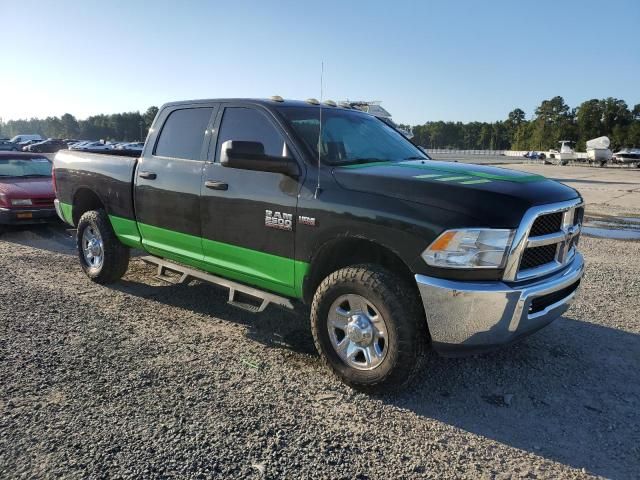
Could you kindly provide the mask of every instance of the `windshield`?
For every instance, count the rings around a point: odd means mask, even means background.
[[[428,156],[406,139],[403,135],[380,120],[362,112],[327,107],[322,109],[322,136],[320,144],[321,162],[333,165],[343,165],[379,161],[399,161],[411,159],[429,159]],[[281,107],[279,110],[312,152],[317,155],[320,120],[320,109],[316,107]]]
[[[44,158],[34,158],[32,159],[0,159],[0,177],[51,177],[52,165],[48,159]]]

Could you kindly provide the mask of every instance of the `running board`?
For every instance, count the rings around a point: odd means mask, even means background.
[[[198,270],[194,269],[153,256],[145,256],[139,258],[146,263],[157,266],[157,273],[155,278],[171,284],[178,284],[187,283],[193,279],[201,280],[213,284],[228,288],[229,292],[228,304],[252,313],[258,313],[264,311],[269,304],[275,304],[293,310],[294,306],[290,299],[267,292],[239,283]],[[238,300],[238,294],[250,297],[256,300],[256,304],[245,301]],[[167,275],[167,272],[179,273],[180,277]]]

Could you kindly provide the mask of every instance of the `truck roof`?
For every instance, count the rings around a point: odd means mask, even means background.
[[[263,105],[269,107],[279,106],[298,107],[314,107],[319,106],[319,103],[312,103],[312,100],[318,101],[314,99],[304,100],[275,99],[261,98],[214,98],[210,99],[202,99],[177,101],[166,103],[161,108],[185,105],[191,105],[201,103],[203,104],[216,103],[232,102]],[[356,110],[352,108],[343,106],[338,104],[334,106],[326,103],[326,99],[322,104],[323,108],[330,108]]]

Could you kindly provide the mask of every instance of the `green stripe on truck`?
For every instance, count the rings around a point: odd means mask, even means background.
[[[126,245],[136,248],[143,248],[153,255],[177,261],[199,269],[254,286],[296,298],[302,298],[302,283],[309,269],[308,263],[229,244],[206,239],[110,215],[110,221],[119,240]]]
[[[72,205],[61,202],[59,202],[59,204],[60,210],[64,218],[64,219],[68,224],[73,225],[72,209]]]
[[[137,224],[135,221],[112,215],[109,215],[109,219],[116,235],[120,242],[132,248],[142,248],[140,233],[138,229]]]

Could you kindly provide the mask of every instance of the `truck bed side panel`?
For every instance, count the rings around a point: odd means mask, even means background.
[[[133,176],[136,168],[137,158],[115,155],[95,154],[83,152],[60,152],[55,157],[54,162],[56,178],[57,196],[61,204],[63,211],[71,211],[82,194],[88,191],[96,195],[104,206],[118,237],[125,243],[131,246],[138,246],[140,238],[135,221],[133,198]],[[73,217],[77,222],[77,215],[73,212]]]

